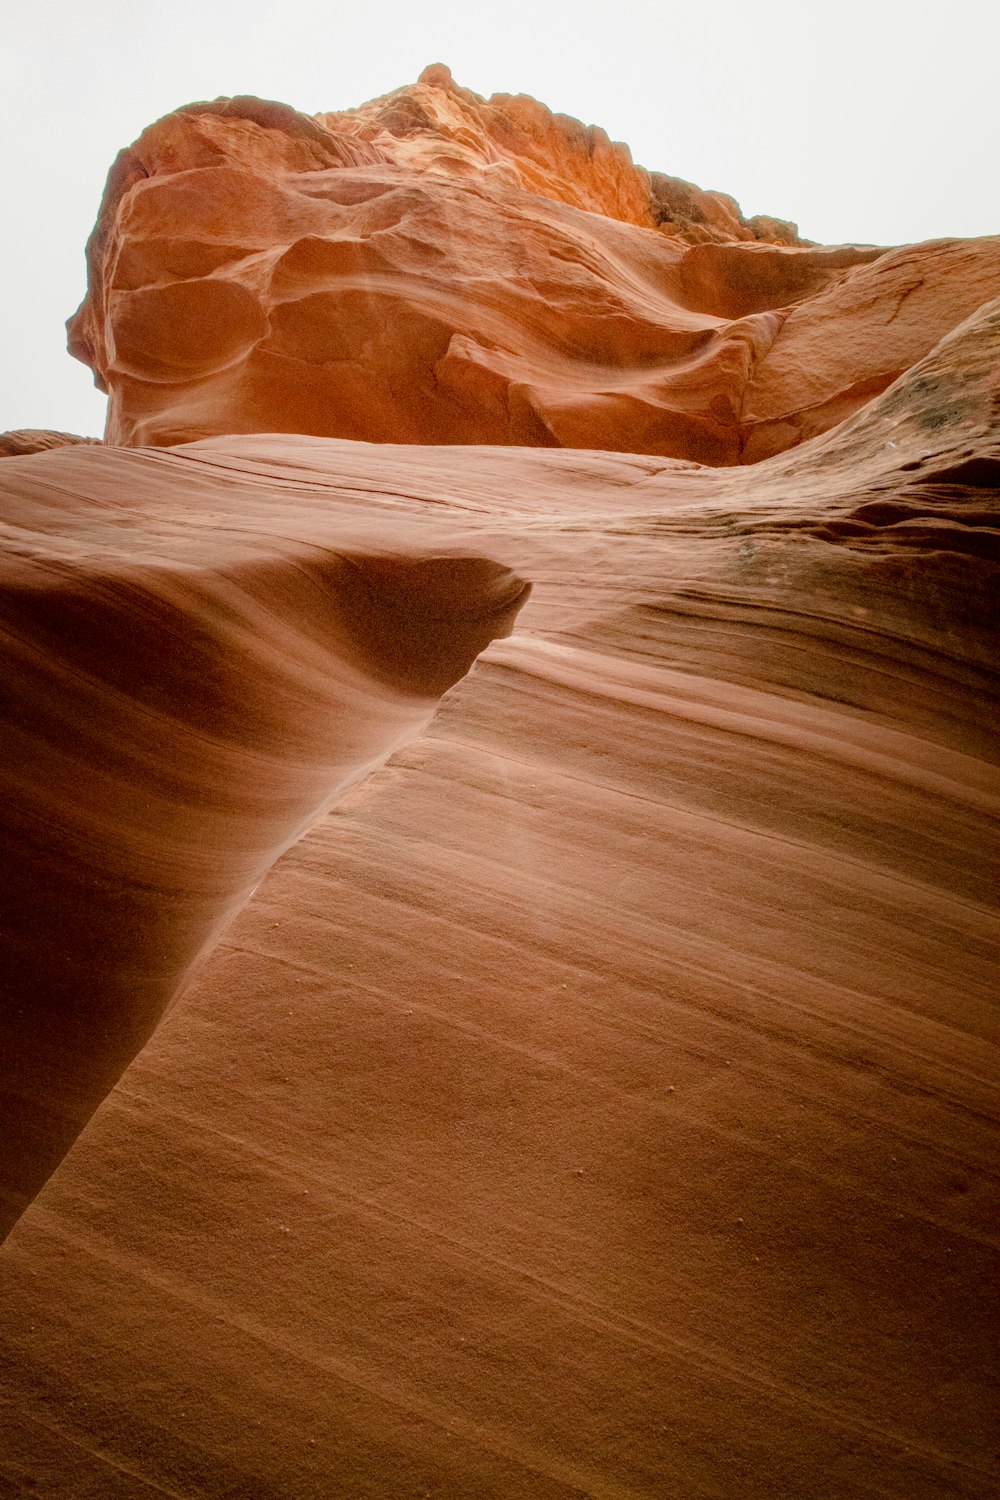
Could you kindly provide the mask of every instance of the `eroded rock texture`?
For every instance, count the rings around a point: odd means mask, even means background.
[[[351,112],[311,118],[249,98],[192,106],[153,125],[115,164],[89,251],[90,292],[71,325],[71,346],[110,395],[109,442],[162,445],[229,433],[276,431],[409,443],[491,443],[641,452],[727,465],[759,459],[826,430],[880,392],[1000,288],[1000,239],[902,248],[801,246],[789,225],[743,220],[733,200],[634,167],[626,148],[524,97],[478,98],[432,67],[418,84]]]
[[[837,1497],[993,1496],[997,1273],[996,774],[1000,306],[996,240],[877,251],[795,245],[786,226],[745,224],[732,204],[643,174],[603,138],[523,100],[476,101],[436,68],[415,88],[319,122],[246,99],[169,116],[118,161],[91,250],[92,290],[74,332],[111,388],[110,447],[72,445],[4,460],[0,630],[8,708],[1,726],[6,1128],[0,1166],[14,1215],[180,990],[173,1007],[0,1252],[0,1489],[57,1500],[163,1493],[188,1497]]]

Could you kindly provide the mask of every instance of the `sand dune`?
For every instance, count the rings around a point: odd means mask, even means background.
[[[718,220],[673,188],[675,220],[655,229],[654,187],[618,153],[516,103],[470,104],[438,72],[334,129],[267,106],[195,114],[204,149],[242,151],[237,177],[273,175],[276,150],[307,197],[334,141],[341,174],[382,172],[392,122],[441,206],[466,172],[474,198],[497,117],[521,123],[497,159],[499,212],[594,220],[594,244],[664,241],[689,269],[673,284],[697,318],[753,321],[792,265],[801,298],[783,321],[770,406],[756,385],[760,463],[711,462],[603,448],[599,421],[585,447],[513,446],[470,386],[463,446],[435,445],[438,415],[384,443],[319,433],[223,431],[251,365],[184,374],[166,299],[163,379],[107,356],[114,433],[154,447],[58,446],[0,463],[6,533],[1,637],[13,696],[4,728],[5,925],[15,987],[4,1040],[19,1097],[3,1159],[16,1211],[110,1087],[105,1101],[0,1251],[0,1493],[72,1500],[112,1497],[733,1497],[978,1497],[995,1494],[997,1216],[996,887],[1000,781],[996,769],[1000,301],[968,310],[962,247],[924,247],[928,291],[907,294],[875,367],[887,287],[903,288],[912,260],[765,243],[720,200]],[[139,239],[110,242],[122,223],[181,186],[166,173],[103,219],[94,262],[121,270]],[[437,158],[448,133],[418,115],[457,109],[451,167]],[[794,366],[812,382],[794,411],[776,395]],[[173,422],[190,436],[197,404],[215,435],[170,445]],[[325,250],[295,250],[307,295]],[[190,146],[189,126],[172,116],[153,133]],[[179,986],[179,997],[115,1087],[111,1087]],[[392,348],[409,360],[414,323],[399,322]],[[372,438],[370,391],[358,376],[358,409]],[[555,127],[560,150],[528,149]],[[403,381],[392,400],[424,409]]]

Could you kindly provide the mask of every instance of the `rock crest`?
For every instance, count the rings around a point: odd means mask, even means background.
[[[265,429],[362,440],[586,448],[645,453],[723,466],[751,462],[824,432],[883,390],[1000,288],[1000,239],[890,249],[804,245],[777,219],[745,220],[732,199],[635,166],[627,147],[522,95],[479,98],[437,63],[416,84],[350,111],[306,117],[284,106],[243,98],[190,106],[152,125],[115,163],[88,252],[89,295],[70,324],[70,347],[109,394],[108,441],[155,446]]]

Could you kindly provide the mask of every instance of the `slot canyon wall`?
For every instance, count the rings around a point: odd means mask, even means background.
[[[1000,569],[1000,237],[896,247],[810,245],[787,223],[634,163],[626,148],[524,96],[476,97],[436,64],[413,85],[353,111],[315,116],[249,97],[188,106],[154,124],[114,163],[87,252],[88,290],[68,338],[110,399],[104,444],[46,431],[2,436],[0,1022],[0,1494],[57,1500],[384,1497],[984,1497],[995,1494],[997,1215],[997,580]]]

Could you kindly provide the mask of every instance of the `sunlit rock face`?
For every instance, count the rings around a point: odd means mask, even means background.
[[[899,250],[802,245],[792,225],[768,218],[745,220],[732,199],[635,166],[626,147],[521,95],[480,99],[436,65],[412,86],[351,111],[308,118],[285,106],[244,98],[188,107],[156,123],[119,156],[89,248],[89,295],[71,323],[71,348],[110,394],[107,439],[121,445],[161,445],[229,433],[276,431],[409,443],[486,443],[633,451],[726,465],[756,460],[828,429],[881,391],[986,299],[1000,292],[1000,241],[942,242]]]

